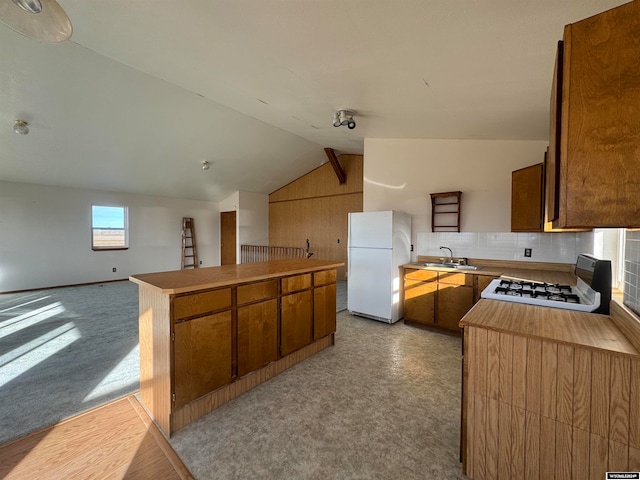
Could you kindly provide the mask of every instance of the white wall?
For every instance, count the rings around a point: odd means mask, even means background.
[[[547,145],[547,141],[442,140],[366,138],[364,146],[364,186],[363,203],[364,211],[371,211],[392,209],[407,212],[412,215],[414,238],[416,232],[431,232],[431,212],[430,193],[462,191],[461,232],[510,232],[511,190],[511,174],[514,170],[542,162]]]
[[[241,257],[240,246],[244,244],[249,245],[269,245],[269,212],[268,195],[250,192],[238,191],[220,202],[220,212],[236,211],[236,255],[237,263],[240,263]]]
[[[0,292],[121,279],[140,273],[181,269],[181,229],[183,216],[193,217],[195,222],[199,259],[204,267],[219,265],[219,208],[217,203],[164,197],[159,197],[5,182],[0,182]],[[129,249],[118,251],[92,251],[91,246],[91,208],[93,204],[127,206],[129,215]]]
[[[579,253],[592,253],[594,235],[589,233],[511,233],[511,175],[514,170],[542,162],[547,145],[545,141],[451,140],[366,138],[364,150],[364,186],[363,201],[364,211],[397,210],[412,214],[412,241],[414,245],[413,260],[419,255],[438,256],[445,254],[438,247],[447,246],[454,250],[454,256],[476,258],[547,262],[574,263]],[[431,232],[431,210],[430,193],[454,191],[463,191],[461,203],[461,233]],[[524,257],[524,248],[532,248],[532,257]]]
[[[269,245],[269,195],[263,194],[241,191],[239,196],[240,200],[240,211],[238,225],[238,232],[239,244],[252,245]]]

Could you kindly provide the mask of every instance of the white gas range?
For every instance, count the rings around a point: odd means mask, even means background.
[[[585,254],[578,255],[574,273],[578,276],[577,285],[573,286],[503,278],[494,280],[481,292],[481,298],[520,303],[586,312],[608,314],[611,297],[612,280],[611,275],[611,262],[600,260]]]

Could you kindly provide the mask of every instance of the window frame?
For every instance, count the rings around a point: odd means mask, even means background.
[[[128,208],[127,206],[119,205],[91,204],[90,223],[91,223],[90,236],[91,249],[94,251],[105,251],[128,250],[129,246],[129,219]],[[101,227],[97,227],[93,224],[95,220],[94,215],[94,207],[103,208],[107,208],[122,209],[124,216],[124,228]],[[121,246],[96,246],[94,243],[94,230],[124,230],[124,244]]]

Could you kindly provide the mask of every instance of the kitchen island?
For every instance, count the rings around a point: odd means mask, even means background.
[[[134,275],[129,279],[139,285],[140,395],[140,401],[164,433],[168,437],[175,431],[223,404],[334,343],[336,315],[336,269],[344,263],[305,259],[297,259]]]
[[[613,302],[610,316],[493,300],[482,299],[470,310],[460,323],[464,330],[462,439],[463,473],[474,479],[513,478],[567,479],[572,478],[604,478],[607,471],[640,471],[640,346],[638,340],[637,319],[627,318],[621,307]]]

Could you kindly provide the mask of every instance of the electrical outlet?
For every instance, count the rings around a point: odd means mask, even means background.
[[[337,244],[340,244],[340,239],[337,239]]]
[[[116,267],[113,267],[112,269],[112,273],[113,271],[115,274],[116,270]]]
[[[526,257],[531,257],[532,255],[532,249],[530,248],[525,248],[524,255]]]
[[[199,263],[199,265],[202,265],[202,260],[200,260]]]
[[[415,245],[411,244],[410,249],[411,252],[415,251],[414,250],[414,246]]]

